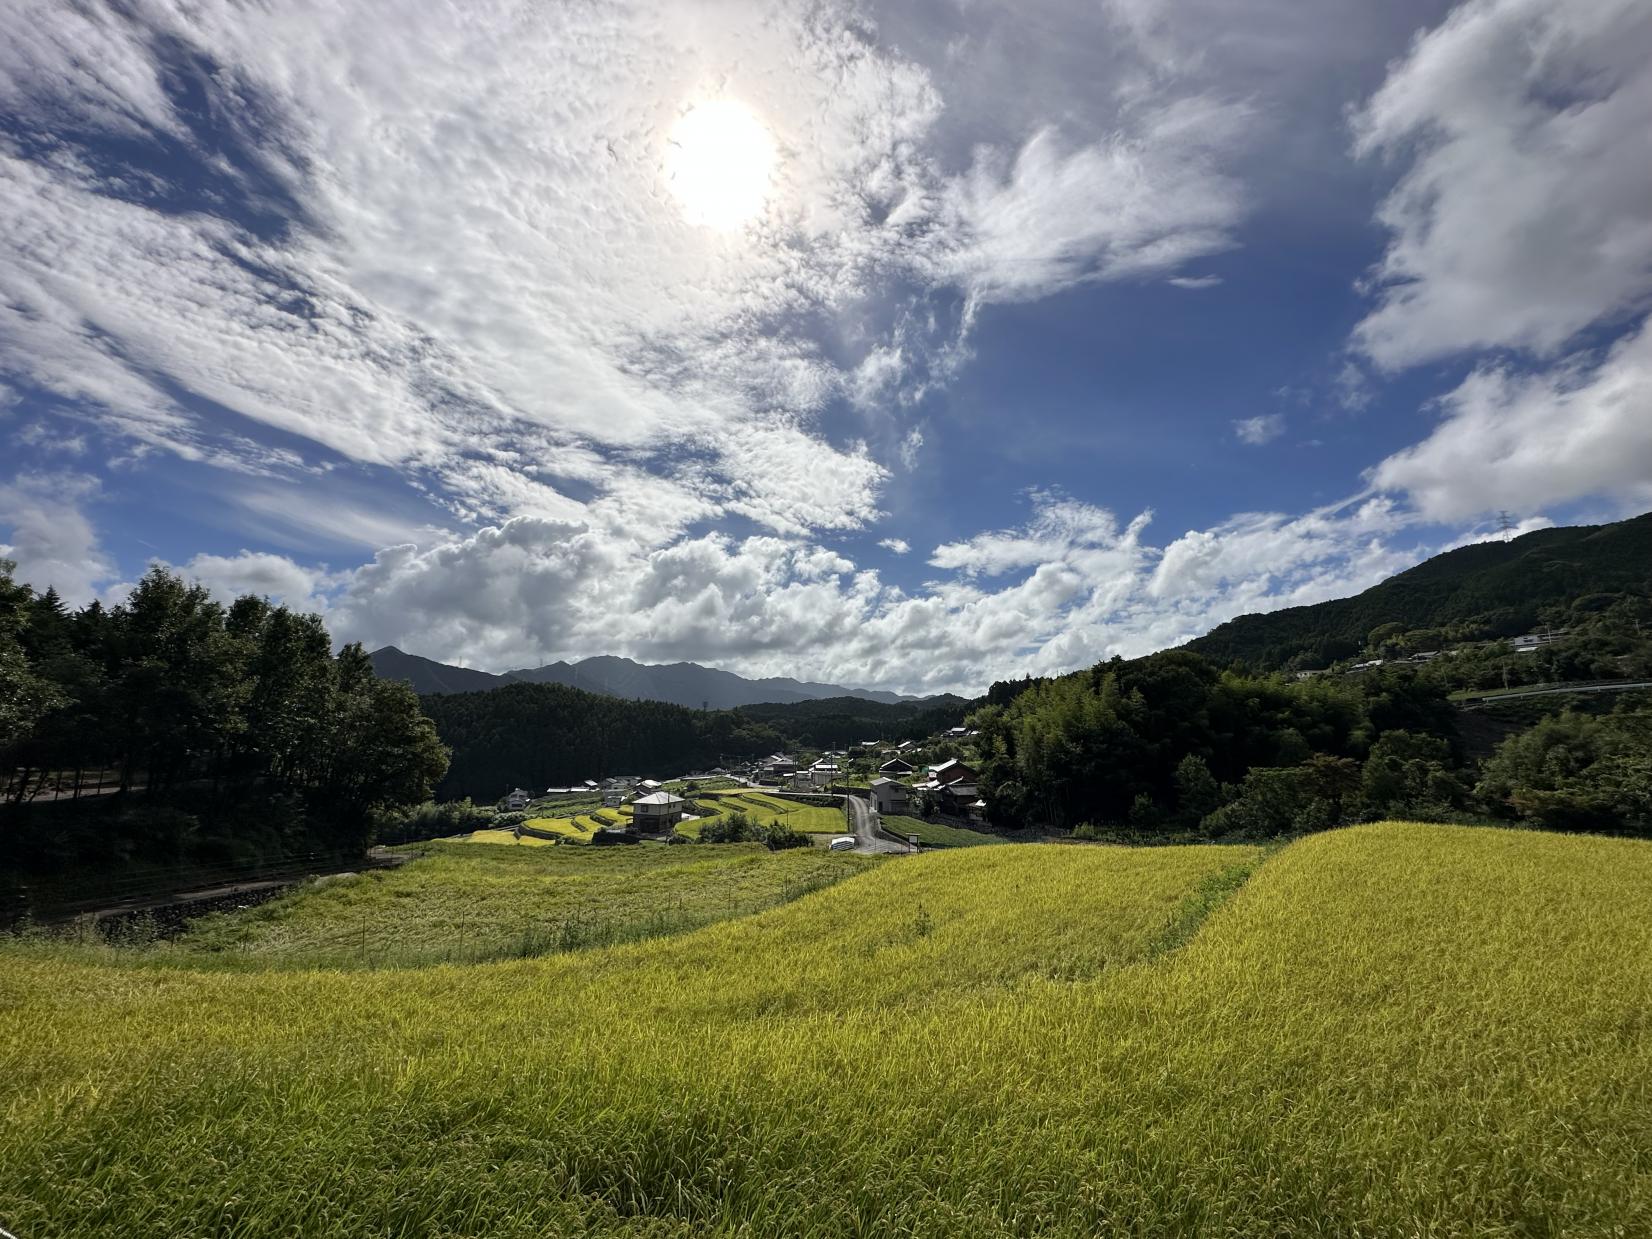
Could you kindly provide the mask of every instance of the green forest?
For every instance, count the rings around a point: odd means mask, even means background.
[[[1538,628],[1548,610],[1591,598],[1652,593],[1652,515],[1606,525],[1544,529],[1506,542],[1484,542],[1440,554],[1351,598],[1237,617],[1184,647],[1223,665],[1239,662],[1254,670],[1321,668],[1360,655],[1372,631],[1392,625],[1440,640],[1475,640],[1515,636]]]
[[[608,697],[561,685],[523,683],[481,692],[429,695],[420,700],[443,739],[453,750],[453,762],[439,790],[442,797],[494,801],[518,784],[533,789],[619,774],[667,776],[772,752],[784,742],[777,730],[747,718],[742,711],[700,711],[668,703]]]
[[[359,644],[336,653],[322,621],[247,595],[224,607],[202,589],[157,566],[116,607],[92,603],[72,613],[50,589],[42,595],[13,579],[13,565],[0,560],[0,857],[12,873],[115,868],[127,862],[175,865],[257,861],[320,852],[358,855],[368,841],[374,812],[426,801],[447,769],[448,755],[413,692],[401,683],[378,679]]]
[[[1462,736],[1463,712],[1451,703],[1447,676],[1408,666],[1383,667],[1364,675],[1300,680],[1219,667],[1196,653],[1179,649],[1128,662],[1117,660],[1059,679],[1023,683],[975,713],[983,790],[993,821],[1010,827],[1037,821],[1087,837],[1259,838],[1395,817],[1444,822],[1498,819],[1555,828],[1643,834],[1652,832],[1652,692],[1586,698],[1561,693],[1538,710],[1535,724],[1505,736],[1485,760],[1475,761]]]
[[[662,702],[611,697],[555,684],[518,684],[486,691],[424,696],[421,704],[453,752],[452,765],[439,790],[442,797],[494,801],[516,784],[533,789],[619,774],[666,777],[691,770],[744,762],[782,749],[846,747],[864,739],[917,739],[961,723],[971,704],[958,697],[923,703],[887,704],[849,697],[704,711]]]

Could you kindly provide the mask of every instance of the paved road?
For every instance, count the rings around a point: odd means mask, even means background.
[[[1480,696],[1459,699],[1457,703],[1464,707],[1491,704],[1503,701],[1536,696],[1621,691],[1652,688],[1652,681],[1638,681],[1551,687],[1521,691],[1493,693]]]
[[[857,796],[847,796],[853,833],[858,841],[855,851],[859,853],[904,853],[910,850],[906,845],[896,843],[880,835],[877,830],[877,815],[866,800]]]

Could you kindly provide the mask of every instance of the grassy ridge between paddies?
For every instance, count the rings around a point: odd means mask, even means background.
[[[0,1087],[8,1138],[0,1144],[1,1224],[32,1237],[93,1234],[764,1235],[1427,1235],[1640,1234],[1652,1230],[1651,845],[1467,828],[1379,825],[1314,836],[1277,853],[1199,928],[1194,922],[1258,857],[1250,848],[972,848],[902,859],[784,907],[681,937],[533,961],[396,973],[144,973],[15,957],[0,967]]]
[[[986,833],[901,815],[885,814],[880,817],[884,828],[902,836],[916,835],[921,845],[928,847],[962,847],[1004,843],[1002,838]]]
[[[426,855],[398,869],[322,881],[255,908],[201,918],[181,938],[142,950],[91,947],[91,953],[110,961],[196,967],[399,968],[517,958],[692,930],[722,918],[760,911],[866,869],[866,858],[772,853],[755,844],[683,848],[633,847],[612,849],[560,847],[499,832],[504,838],[494,845],[440,842],[424,846]]]

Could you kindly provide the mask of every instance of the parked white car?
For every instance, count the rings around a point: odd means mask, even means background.
[[[829,845],[829,850],[836,851],[852,850],[857,844],[857,839],[853,836],[840,836],[832,839]]]

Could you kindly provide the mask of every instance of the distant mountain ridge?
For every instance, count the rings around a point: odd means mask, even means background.
[[[900,704],[921,699],[882,691],[853,689],[783,677],[754,679],[689,662],[651,665],[616,656],[597,656],[572,663],[564,661],[497,674],[454,666],[385,646],[369,655],[379,676],[408,682],[420,695],[493,690],[515,683],[556,683],[612,697],[661,701],[693,708],[725,709],[754,704],[784,704],[831,698],[851,697],[886,704]]]
[[[1482,622],[1493,636],[1515,636],[1533,629],[1539,609],[1596,593],[1652,593],[1652,512],[1612,524],[1548,528],[1509,540],[1478,543],[1443,552],[1352,597],[1236,617],[1184,646],[1219,663],[1238,661],[1262,671],[1298,665],[1322,666],[1357,653],[1375,627],[1398,622],[1410,629],[1436,628],[1469,621]]]

